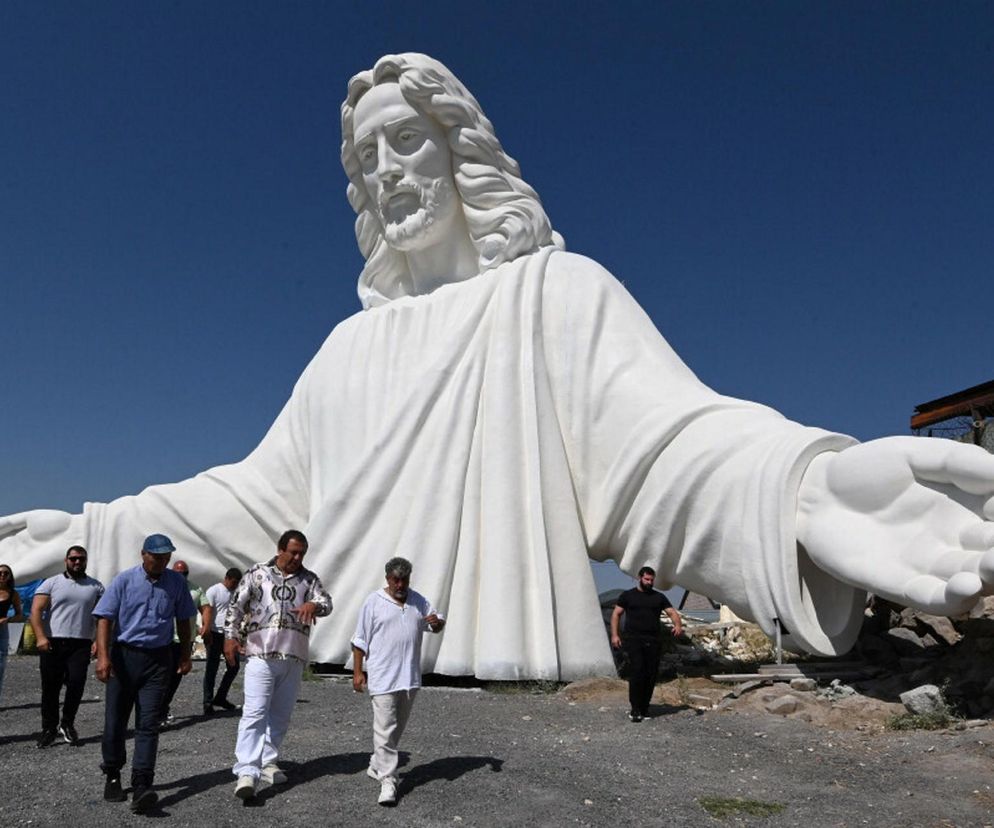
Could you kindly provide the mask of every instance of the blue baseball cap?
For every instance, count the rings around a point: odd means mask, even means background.
[[[152,554],[168,554],[176,550],[170,539],[166,536],[162,534],[153,534],[145,538],[142,547],[142,551]]]

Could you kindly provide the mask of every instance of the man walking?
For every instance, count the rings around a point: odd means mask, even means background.
[[[214,690],[217,673],[224,648],[224,624],[232,595],[242,576],[241,570],[229,567],[222,581],[214,585],[207,590],[201,610],[203,635],[206,649],[206,660],[203,684],[203,713],[208,716],[213,715],[215,706],[229,712],[238,708],[228,700],[227,695],[233,682],[239,671],[239,659],[236,652],[234,665],[226,664],[226,669],[216,694]]]
[[[99,581],[86,575],[87,550],[80,546],[72,546],[66,551],[64,572],[45,580],[36,590],[31,607],[30,622],[35,634],[40,658],[42,731],[37,743],[38,748],[44,748],[54,743],[57,733],[68,745],[77,746],[79,741],[75,726],[75,718],[83,695],[90,658],[95,651],[93,609],[106,590]],[[66,689],[61,718],[59,712],[60,694],[64,685]]]
[[[182,560],[176,560],[171,569],[180,575],[186,580],[191,599],[195,609],[189,620],[192,631],[191,639],[187,646],[187,653],[191,655],[197,634],[204,638],[208,628],[202,621],[199,631],[197,627],[197,615],[202,609],[205,600],[203,588],[189,581],[189,568],[186,562]],[[179,672],[177,668],[180,660],[182,644],[176,631],[173,636],[172,649],[173,669],[161,712],[160,727],[164,727],[173,721],[174,717],[171,711],[171,705],[183,677],[183,673]]]
[[[353,650],[353,686],[356,693],[368,688],[373,708],[373,752],[367,774],[382,783],[377,803],[386,806],[396,805],[398,792],[398,744],[406,726],[417,691],[421,685],[421,645],[424,631],[440,632],[446,622],[425,597],[409,588],[412,564],[404,558],[394,557],[385,564],[386,586],[368,596],[361,608],[356,630],[351,642]]]
[[[260,780],[272,784],[282,784],[287,778],[277,765],[279,750],[287,731],[309,651],[309,635],[316,618],[329,615],[333,603],[317,575],[301,565],[308,546],[307,538],[298,530],[288,530],[279,539],[275,558],[251,567],[240,581],[230,602],[225,623],[224,655],[228,666],[235,666],[240,648],[246,657],[243,710],[239,724],[233,772],[237,779],[235,795],[244,800],[253,798]]]
[[[189,619],[195,612],[185,578],[166,567],[175,548],[169,538],[161,534],[152,534],[144,540],[141,553],[142,564],[117,574],[92,613],[97,617],[97,678],[107,684],[106,704],[101,767],[106,776],[104,800],[125,801],[119,776],[126,761],[125,740],[128,721],[133,707],[135,711],[134,744],[131,778],[133,790],[131,810],[142,814],[159,800],[153,788],[159,733],[158,722],[173,668],[184,674],[191,670],[190,649],[192,631]],[[171,648],[174,625],[178,631],[181,647],[180,662],[174,667]],[[118,638],[111,644],[115,624]]]
[[[660,617],[664,611],[673,623],[673,636],[682,635],[682,623],[680,615],[672,606],[664,594],[653,589],[655,572],[650,566],[644,566],[638,571],[639,585],[622,593],[611,616],[611,646],[617,649],[623,647],[629,659],[629,696],[630,706],[629,719],[633,722],[640,722],[646,717],[657,678],[662,647]],[[621,615],[625,616],[625,637],[619,635]]]

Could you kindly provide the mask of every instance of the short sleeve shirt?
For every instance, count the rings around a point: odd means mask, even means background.
[[[50,599],[48,610],[48,629],[51,636],[57,638],[92,639],[94,635],[94,627],[93,610],[105,591],[101,582],[88,576],[75,579],[63,573],[46,579],[36,590],[36,595],[48,595]]]
[[[223,632],[225,619],[232,594],[222,581],[210,587],[206,592],[205,598],[203,603],[208,604],[213,608],[214,612],[211,627],[213,632]]]
[[[660,617],[664,610],[673,606],[664,594],[655,590],[644,592],[638,588],[633,588],[622,593],[618,598],[617,605],[623,609],[625,613],[624,617],[625,633],[629,635],[637,635],[658,636],[660,632]]]
[[[196,614],[186,579],[178,573],[167,569],[155,581],[149,578],[141,565],[120,572],[113,580],[93,611],[94,616],[110,619],[116,622],[118,631],[117,640],[136,647],[155,648],[166,646],[172,642],[176,619],[188,619]]]
[[[365,652],[364,666],[368,674],[368,693],[373,696],[421,687],[421,648],[423,635],[429,628],[425,618],[436,611],[425,597],[411,589],[404,605],[398,604],[381,589],[368,596],[361,609],[352,644]]]

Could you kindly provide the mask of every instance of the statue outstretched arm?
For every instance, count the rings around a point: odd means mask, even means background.
[[[798,491],[797,541],[816,566],[839,580],[899,603],[944,616],[966,612],[980,595],[994,592],[994,457],[977,446],[930,438],[890,437],[817,456],[807,468]]]
[[[575,489],[591,557],[612,560],[631,573],[646,562],[656,568],[659,580],[681,585],[724,602],[771,634],[778,624],[789,633],[788,646],[828,655],[848,651],[860,631],[867,591],[938,614],[963,613],[980,595],[994,591],[994,457],[976,447],[938,439],[895,437],[858,445],[851,438],[800,426],[761,406],[724,397],[707,388],[683,365],[625,291],[596,264],[569,254],[552,255],[543,318],[547,357]]]

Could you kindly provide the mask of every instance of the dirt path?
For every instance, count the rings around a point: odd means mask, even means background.
[[[76,725],[85,743],[77,749],[61,744],[41,751],[35,748],[39,714],[37,660],[31,656],[11,658],[0,708],[0,826],[113,826],[164,817],[174,826],[363,825],[467,826],[516,825],[592,825],[937,826],[994,826],[994,727],[944,732],[893,732],[859,725],[858,710],[844,710],[843,726],[816,726],[797,717],[778,717],[756,709],[751,700],[735,710],[701,712],[679,704],[681,695],[704,695],[702,686],[662,688],[672,704],[655,708],[653,717],[638,725],[627,722],[624,684],[608,680],[554,694],[428,688],[422,691],[402,746],[406,751],[401,805],[391,810],[376,806],[377,785],[365,776],[371,733],[370,705],[343,680],[305,681],[284,753],[289,784],[267,790],[251,808],[232,797],[231,756],[237,724],[236,716],[198,717],[202,662],[182,684],[174,708],[180,718],[162,734],[156,783],[162,806],[147,817],[132,817],[125,805],[104,803],[99,769],[103,687],[92,678]],[[746,798],[783,808],[771,816],[730,815],[718,821],[701,806],[708,799]]]

